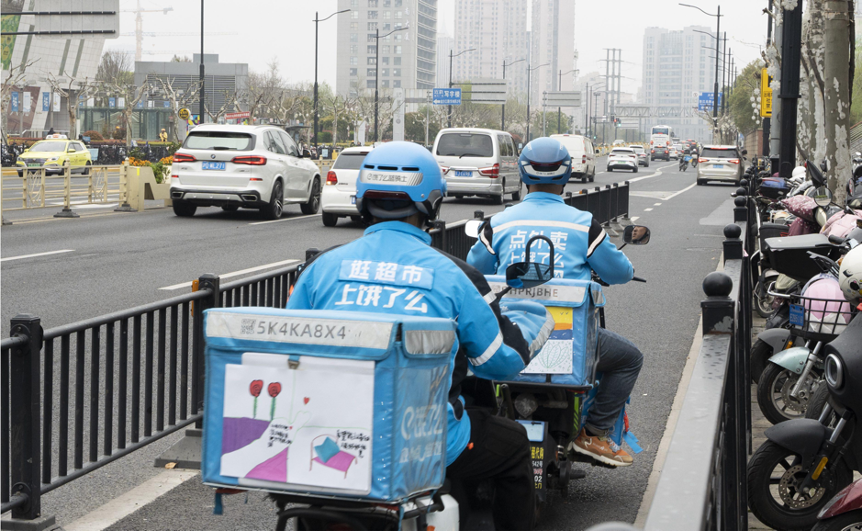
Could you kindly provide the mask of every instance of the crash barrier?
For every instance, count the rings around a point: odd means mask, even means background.
[[[701,302],[703,341],[697,356],[643,531],[665,531],[669,529],[704,530],[746,530],[748,526],[746,464],[751,451],[751,392],[749,366],[752,318],[752,279],[749,261],[754,242],[746,236],[748,225],[745,198],[739,198],[734,214],[735,223],[724,228],[724,271],[711,273],[704,279],[703,288],[707,298]],[[636,530],[628,524],[617,524],[605,529]]]
[[[204,391],[203,341],[203,311],[212,308],[253,307],[284,308],[300,266],[296,264],[222,285],[218,276],[204,275],[191,284],[193,292],[158,302],[43,331],[40,317],[23,314],[11,319],[11,337],[0,341],[2,424],[0,428],[0,467],[2,471],[2,513],[11,510],[14,519],[52,523],[54,517],[41,515],[41,496],[153,442],[193,424],[200,429]],[[628,183],[567,195],[566,203],[594,208],[594,217],[608,226],[628,213]],[[464,221],[447,225],[440,223],[430,231],[433,246],[463,259],[475,241],[464,233]],[[180,442],[155,461],[158,467],[172,462],[183,468],[200,467],[200,431],[191,428]],[[197,453],[196,459],[175,449],[190,440]],[[319,251],[310,248],[306,260]]]

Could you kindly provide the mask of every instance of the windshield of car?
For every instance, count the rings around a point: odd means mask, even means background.
[[[183,145],[183,149],[212,150],[239,151],[247,151],[252,149],[253,145],[253,139],[252,135],[246,133],[217,131],[191,131],[185,140]]]
[[[332,169],[343,169],[360,170],[363,161],[366,156],[367,152],[359,152],[355,153],[343,153],[338,156],[333,165]]]
[[[644,148],[641,146],[630,146],[630,149],[637,153],[642,153],[644,152]]]
[[[491,136],[485,134],[463,133],[446,133],[440,136],[437,147],[436,154],[441,156],[474,157],[489,157],[493,156],[493,145]]]
[[[612,156],[630,156],[635,153],[630,149],[614,149],[611,153]]]
[[[736,150],[737,149],[723,149],[705,148],[699,156],[706,158],[736,159],[740,158]]]
[[[42,141],[44,142],[39,142],[33,145],[29,150],[32,153],[59,152],[66,152],[66,142],[54,141]]]

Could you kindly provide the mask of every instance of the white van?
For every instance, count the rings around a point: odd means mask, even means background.
[[[594,182],[596,171],[596,151],[591,140],[581,135],[563,134],[555,134],[550,137],[557,140],[567,149],[572,160],[572,172],[570,180],[579,179],[583,182]]]
[[[503,131],[475,128],[448,128],[440,131],[435,140],[432,152],[441,168],[447,183],[447,196],[458,198],[472,195],[489,197],[497,204],[503,204],[504,196],[510,193],[513,201],[520,201],[522,187],[517,164],[518,154],[510,134]]]

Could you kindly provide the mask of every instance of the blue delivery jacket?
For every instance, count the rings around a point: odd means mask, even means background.
[[[463,414],[463,401],[460,397],[460,386],[469,366],[479,378],[508,380],[524,369],[530,349],[517,327],[501,314],[493,293],[482,275],[464,262],[430,247],[431,237],[416,227],[400,221],[377,223],[365,231],[364,237],[319,255],[303,270],[288,301],[287,309],[320,309],[401,314],[454,319],[456,323],[460,349],[450,363],[453,381],[450,389],[448,409],[447,466],[453,462],[468,445],[470,437],[470,418]]]
[[[505,274],[506,268],[513,263],[526,261],[526,244],[532,236],[541,235],[548,237],[554,245],[555,254],[554,259],[555,277],[578,280],[590,280],[592,267],[607,284],[620,284],[630,281],[633,276],[633,268],[630,261],[610,240],[601,225],[593,219],[592,214],[566,205],[561,196],[543,192],[527,193],[522,202],[495,215],[483,225],[477,242],[468,253],[467,262],[485,274]],[[531,262],[550,263],[550,249],[546,242],[537,239],[531,247]]]

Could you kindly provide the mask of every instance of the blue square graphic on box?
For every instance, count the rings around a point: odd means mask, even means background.
[[[447,397],[451,378],[450,364],[458,347],[454,321],[442,319],[326,311],[302,311],[261,308],[207,309],[204,320],[206,372],[202,472],[203,480],[207,485],[388,501],[395,501],[442,485],[445,473]]]

